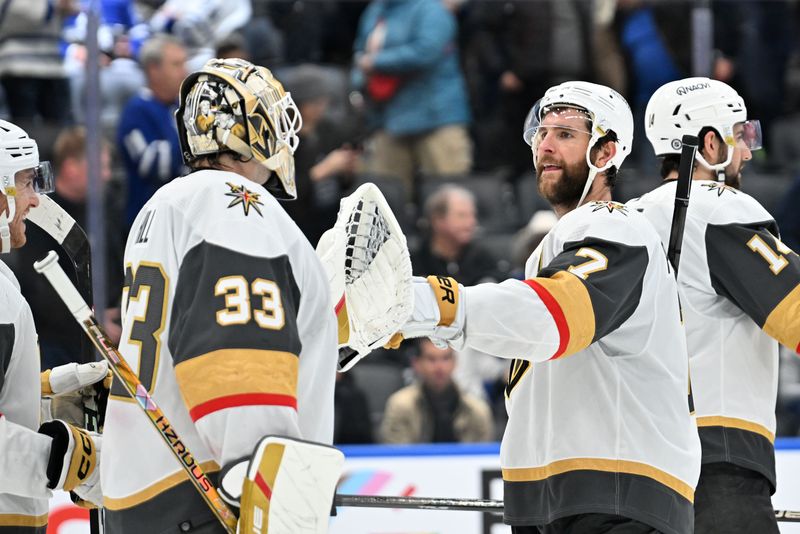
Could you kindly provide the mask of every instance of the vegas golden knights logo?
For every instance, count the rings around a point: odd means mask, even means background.
[[[518,384],[522,378],[531,367],[531,361],[519,359],[514,359],[511,363],[508,376],[508,382],[505,389],[505,396],[509,397],[512,391]]]

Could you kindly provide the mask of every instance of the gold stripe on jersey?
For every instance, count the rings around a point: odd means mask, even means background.
[[[221,349],[180,362],[175,368],[176,377],[184,400],[190,412],[197,407],[219,399],[237,396],[256,395],[268,395],[286,398],[296,399],[299,359],[297,355],[288,352],[252,349]]]
[[[104,507],[110,510],[122,510],[136,506],[151,499],[181,483],[190,481],[187,474],[184,470],[179,470],[165,478],[129,496],[120,498],[116,498],[105,496],[103,500]],[[217,463],[212,460],[200,463],[200,466],[207,475],[214,472],[218,472],[221,469]]]
[[[795,352],[800,353],[800,284],[798,284],[773,310],[768,316],[762,329],[772,337]]]
[[[707,427],[718,426],[730,428],[734,428],[751,432],[758,434],[764,437],[774,444],[775,438],[775,434],[762,425],[742,419],[722,416],[706,416],[697,418],[697,427]]]
[[[559,271],[550,278],[542,278],[538,277],[533,280],[548,292],[556,302],[566,324],[562,326],[556,312],[545,301],[546,305],[556,321],[561,339],[561,344],[554,358],[571,355],[591,345],[595,332],[595,318],[591,300],[585,285],[576,275],[563,271]]]
[[[693,503],[694,493],[694,488],[676,477],[653,466],[635,461],[603,459],[599,458],[573,458],[557,461],[541,467],[525,468],[502,468],[502,477],[505,482],[533,482],[542,480],[571,471],[586,470],[616,473],[624,473],[648,477],[668,487],[688,500]]]
[[[48,519],[48,514],[38,515],[40,516],[34,516],[19,514],[0,514],[0,527],[5,527],[9,526],[14,527],[43,527],[47,525]]]

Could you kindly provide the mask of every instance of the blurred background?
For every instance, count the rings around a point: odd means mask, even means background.
[[[643,112],[650,95],[663,83],[692,75],[709,76],[729,83],[746,99],[749,118],[761,119],[766,143],[744,171],[743,189],[756,197],[778,220],[785,244],[800,250],[800,88],[800,2],[793,0],[372,0],[92,0],[7,0],[0,11],[0,116],[21,125],[39,143],[42,159],[52,161],[57,175],[55,199],[91,234],[94,256],[96,308],[112,334],[117,331],[123,248],[133,216],[158,187],[184,173],[174,119],[181,79],[212,57],[241,57],[272,69],[295,99],[305,120],[296,160],[299,199],[285,206],[312,243],[335,221],[339,199],[365,180],[379,184],[409,237],[415,272],[450,274],[466,285],[522,276],[525,259],[556,220],[538,194],[529,149],[522,140],[522,124],[529,109],[549,86],[574,78],[610,85],[626,96],[634,112],[637,130],[633,151],[621,171],[615,197],[623,202],[658,186],[658,166],[643,132]],[[492,441],[501,437],[505,421],[503,401],[507,364],[482,354],[456,354],[422,342],[371,356],[338,381],[336,396],[336,443]],[[72,359],[81,333],[65,310],[60,316],[55,297],[29,266],[54,244],[29,224],[29,243],[11,258],[40,330],[43,364],[48,367]],[[782,359],[778,435],[795,436],[800,428],[800,365],[788,351]]]

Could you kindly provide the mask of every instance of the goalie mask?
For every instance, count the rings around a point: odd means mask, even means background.
[[[732,161],[734,148],[739,141],[752,151],[760,149],[762,144],[761,126],[759,120],[747,120],[747,112],[743,98],[732,88],[723,82],[700,77],[696,77],[671,82],[662,86],[653,94],[648,103],[645,116],[645,129],[647,137],[654,149],[656,156],[662,156],[681,153],[682,145],[681,139],[684,134],[698,135],[705,126],[714,129],[727,146],[727,157],[722,163],[710,164],[698,150],[695,159],[708,169],[721,174]],[[734,125],[743,124],[742,132],[738,140],[734,134]]]
[[[176,118],[184,161],[188,164],[204,156],[224,152],[233,152],[247,159],[253,158],[273,172],[264,186],[278,199],[296,199],[296,187],[294,173],[294,153],[299,143],[298,132],[302,126],[301,116],[291,96],[269,70],[240,59],[212,59],[207,62],[202,69],[189,75],[181,85],[180,103]]]
[[[629,105],[619,93],[612,89],[601,85],[579,81],[572,81],[551,87],[540,100],[536,102],[528,114],[523,127],[523,139],[532,149],[536,166],[536,143],[542,121],[547,113],[556,112],[565,116],[578,116],[587,120],[587,131],[576,131],[576,133],[590,136],[586,152],[586,162],[590,169],[584,189],[578,203],[580,205],[588,193],[597,174],[606,170],[613,166],[618,170],[632,148],[633,134],[633,118]],[[616,135],[616,153],[603,168],[596,167],[591,160],[591,151],[598,141],[611,132]]]
[[[0,214],[0,252],[7,253],[11,251],[11,234],[9,226],[16,213],[16,197],[19,189],[31,186],[36,194],[53,192],[54,188],[54,176],[49,162],[40,162],[37,143],[21,128],[7,121],[0,120],[0,193],[6,197],[8,209]]]

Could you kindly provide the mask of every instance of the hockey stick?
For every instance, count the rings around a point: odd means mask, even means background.
[[[27,218],[54,239],[63,248],[71,262],[76,276],[76,287],[85,301],[93,304],[90,243],[84,231],[68,213],[57,203],[46,195],[39,195],[39,206],[30,209]],[[89,431],[100,432],[101,416],[98,404],[94,396],[83,398],[84,418],[84,427]],[[80,360],[82,364],[96,361],[94,347],[89,340],[81,335]],[[93,508],[90,512],[90,534],[102,534],[103,528],[99,510]]]
[[[58,263],[58,256],[54,251],[50,251],[46,258],[34,264],[35,270],[46,277],[98,350],[107,360],[112,371],[131,397],[137,402],[188,475],[190,480],[229,534],[236,533],[237,518],[221,498],[216,489],[161,410],[141,383],[136,375],[97,322],[88,306]]]
[[[682,138],[682,149],[680,159],[672,223],[670,232],[667,255],[670,262],[673,267],[676,280],[678,273],[686,215],[688,208],[696,152],[698,148],[698,137],[685,134]]]
[[[335,506],[350,507],[375,508],[410,509],[449,511],[470,511],[501,514],[505,508],[502,500],[457,498],[402,497],[398,496],[380,496],[337,494],[334,501]],[[800,512],[788,510],[774,510],[777,520],[781,522],[800,522]]]

